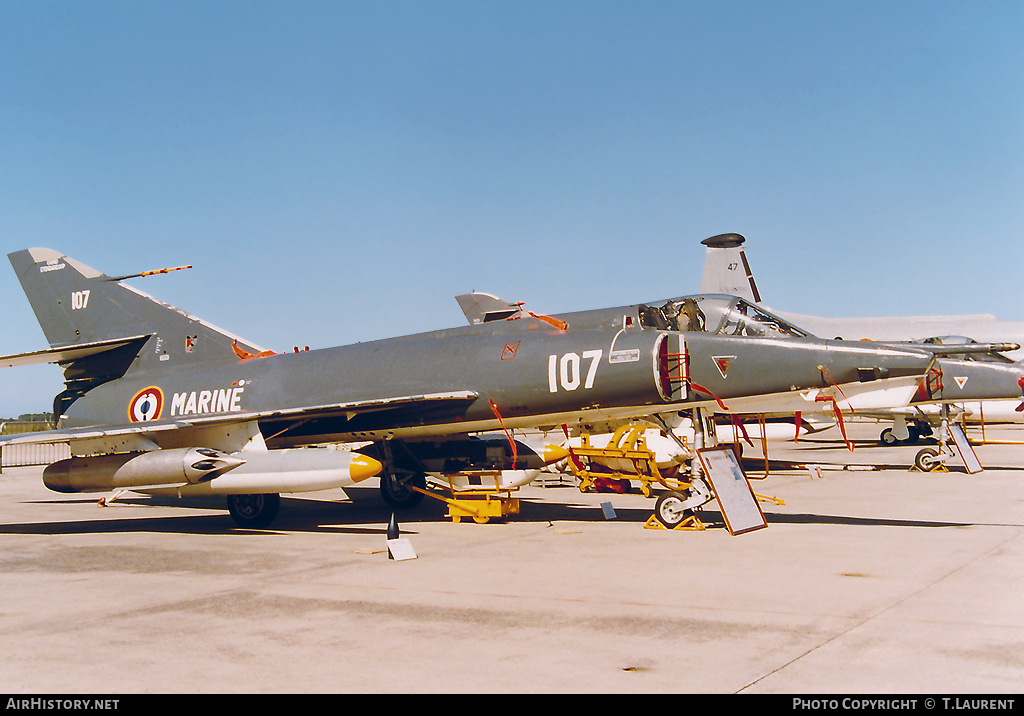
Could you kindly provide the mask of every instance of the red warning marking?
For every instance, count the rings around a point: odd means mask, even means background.
[[[727,374],[732,361],[737,357],[735,356],[714,356],[713,360],[723,378],[727,378]]]

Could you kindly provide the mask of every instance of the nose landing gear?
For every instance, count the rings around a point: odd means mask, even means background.
[[[938,437],[938,448],[930,447],[924,448],[918,452],[915,458],[915,468],[921,471],[928,472],[949,471],[945,464],[948,459],[959,455],[969,475],[980,472],[984,469],[960,425],[950,421],[950,405],[944,403],[941,407],[941,421]]]

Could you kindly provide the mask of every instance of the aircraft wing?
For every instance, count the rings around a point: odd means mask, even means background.
[[[201,431],[208,442],[202,446],[232,451],[240,450],[255,433],[237,429],[241,424],[257,425],[260,421],[292,419],[298,421],[343,416],[350,417],[365,413],[404,407],[424,408],[472,402],[479,396],[475,391],[453,391],[446,392],[340,403],[312,405],[275,410],[234,412],[218,415],[133,423],[106,428],[88,427],[69,428],[0,436],[0,447],[11,445],[73,443],[72,454],[101,454],[113,452],[146,451],[159,449],[161,438],[177,431]]]
[[[255,412],[234,413],[217,416],[206,416],[181,420],[181,424],[194,425],[207,424],[226,421],[235,422],[242,420],[263,420],[277,418],[300,417],[318,418],[358,414],[400,407],[451,404],[455,402],[471,402],[477,399],[478,393],[474,391],[452,391],[446,392],[340,403],[324,404]]]
[[[899,378],[881,379],[865,383],[850,383],[823,389],[811,389],[775,394],[725,399],[727,410],[721,412],[746,413],[756,413],[768,415],[789,414],[799,411],[808,416],[815,412],[832,414],[835,408],[860,415],[862,411],[908,407],[918,388],[919,376],[906,376]],[[701,403],[702,407],[718,412],[722,406],[712,400]]]
[[[115,440],[129,437],[134,438],[131,442],[139,447],[133,449],[158,449],[157,445],[149,440],[148,435],[174,430],[181,426],[171,423],[159,424],[148,424],[140,423],[129,426],[114,428],[97,428],[87,427],[19,433],[0,436],[0,448],[15,445],[57,444],[91,440]],[[143,446],[148,439],[151,446],[147,448]]]

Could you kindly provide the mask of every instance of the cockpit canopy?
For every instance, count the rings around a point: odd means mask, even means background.
[[[704,332],[723,335],[758,337],[811,337],[810,333],[799,328],[779,317],[739,297],[724,295],[696,295],[672,299],[659,306],[642,304],[639,308],[640,326],[666,330]]]

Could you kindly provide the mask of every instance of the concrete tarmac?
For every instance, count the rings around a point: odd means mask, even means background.
[[[709,528],[701,532],[644,529],[655,502],[640,495],[582,494],[573,487],[528,487],[520,491],[522,513],[498,524],[452,523],[442,503],[429,501],[398,519],[418,558],[391,562],[384,547],[389,512],[374,486],[349,490],[350,502],[336,501],[341,492],[287,497],[272,530],[239,530],[219,501],[176,501],[131,495],[101,509],[94,495],[59,495],[42,487],[39,468],[4,469],[0,479],[0,692],[32,694],[415,692],[561,693],[1017,694],[1024,684],[1024,445],[986,445],[976,448],[986,471],[969,476],[958,463],[942,474],[908,471],[919,446],[875,447],[878,425],[850,426],[858,447],[850,454],[834,429],[799,443],[770,441],[770,457],[806,463],[884,465],[885,469],[827,469],[815,480],[806,469],[773,467],[767,478],[750,481],[756,493],[785,501],[762,503],[768,527],[732,537],[715,501],[702,514]],[[600,503],[612,502],[617,517],[605,520]],[[1019,426],[1002,437],[1024,439]],[[764,472],[748,465],[749,478]]]

